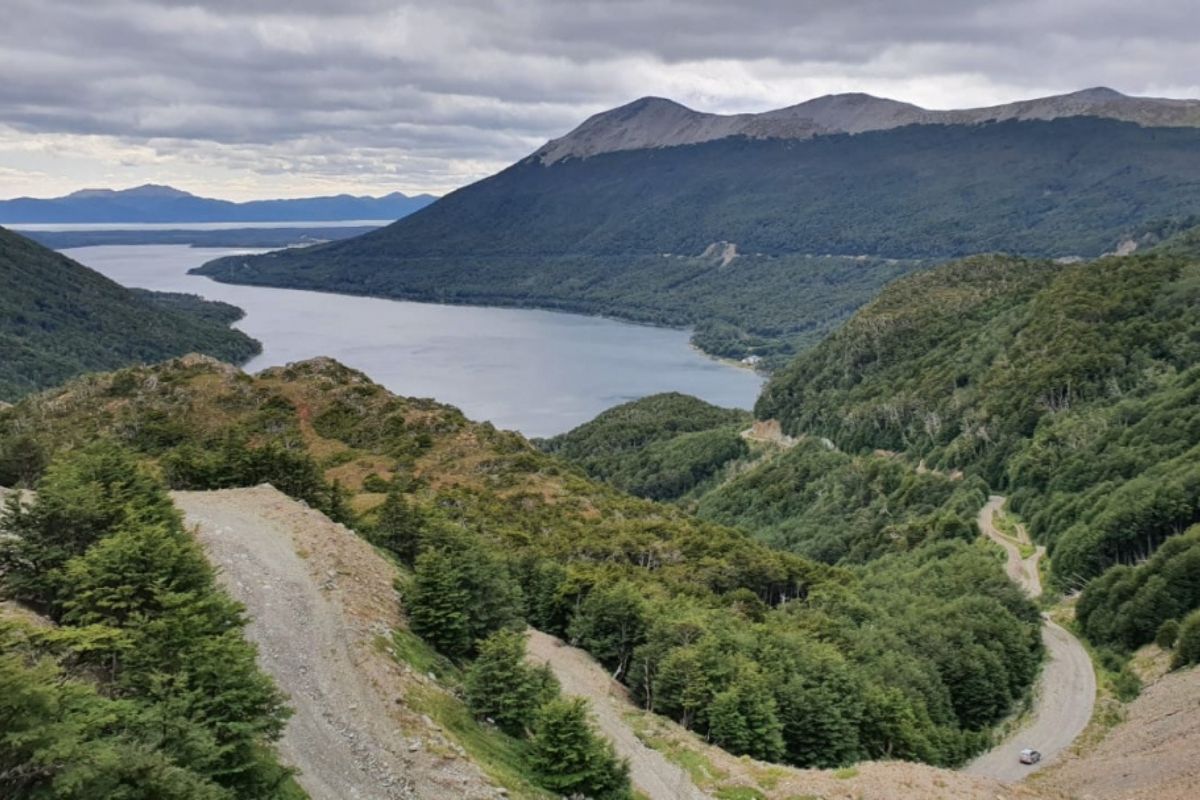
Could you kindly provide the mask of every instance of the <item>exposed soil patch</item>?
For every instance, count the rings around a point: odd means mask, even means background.
[[[1080,800],[1192,800],[1200,795],[1200,669],[1193,669],[1168,674],[1147,687],[1137,699],[1125,706],[1126,716],[1095,748],[1085,754],[1069,757],[1036,779],[1038,785],[1058,789]]]
[[[267,485],[253,488],[205,492],[176,492],[171,495],[215,565],[227,590],[246,606],[251,620],[246,635],[259,646],[259,663],[289,697],[295,712],[278,747],[284,761],[302,770],[298,780],[314,800],[395,800],[413,798],[495,798],[498,793],[473,763],[461,756],[432,722],[411,712],[404,703],[407,691],[425,680],[396,664],[376,642],[404,625],[393,588],[396,569],[353,532]]]
[[[548,663],[561,684],[564,694],[588,699],[597,727],[615,746],[619,755],[629,760],[632,783],[652,800],[701,800],[709,796],[697,789],[685,771],[642,742],[621,716],[631,708],[625,688],[612,678],[584,651],[567,645],[557,638],[530,628],[528,632],[528,658],[532,663]]]

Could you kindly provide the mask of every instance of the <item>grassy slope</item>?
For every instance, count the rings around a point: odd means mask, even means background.
[[[130,290],[69,259],[6,230],[0,229],[0,348],[5,356],[0,362],[0,399],[13,400],[24,394],[58,384],[84,372],[112,369],[134,363],[155,361],[195,350],[240,363],[258,351],[259,343],[228,327],[241,313],[227,304],[211,304],[177,295],[164,296]]]

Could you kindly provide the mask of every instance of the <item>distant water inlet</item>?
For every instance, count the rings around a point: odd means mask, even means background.
[[[322,355],[333,357],[401,395],[429,397],[458,406],[470,417],[533,436],[547,436],[565,431],[618,403],[659,392],[678,390],[722,406],[750,408],[761,387],[761,378],[751,372],[711,360],[688,346],[688,332],[624,323],[609,319],[535,310],[436,305],[284,289],[225,285],[186,271],[221,256],[260,251],[196,248],[179,245],[77,247],[63,253],[124,285],[161,291],[186,292],[235,304],[247,313],[237,326],[263,343],[263,354],[245,366],[248,372]]]

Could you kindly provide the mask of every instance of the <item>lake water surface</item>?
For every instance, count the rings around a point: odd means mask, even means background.
[[[607,319],[545,311],[427,304],[295,290],[221,284],[201,276],[187,275],[187,270],[217,257],[254,251],[166,245],[77,247],[62,252],[126,286],[189,293],[238,305],[247,315],[236,326],[263,343],[263,353],[244,366],[248,372],[318,356],[328,356],[361,371],[397,394],[431,398],[460,407],[469,417],[536,437],[564,432],[616,404],[657,392],[680,391],[722,406],[751,408],[763,381],[753,373],[706,358],[689,346],[689,332],[630,324]]]

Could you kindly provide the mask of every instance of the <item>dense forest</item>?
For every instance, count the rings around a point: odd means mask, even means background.
[[[614,407],[567,433],[537,442],[539,448],[579,465],[591,477],[605,481],[638,496],[659,500],[673,500],[695,491],[713,479],[727,462],[748,454],[748,447],[739,433],[750,425],[751,415],[744,411],[720,408],[690,396],[677,393],[666,393],[647,397]]]
[[[757,415],[779,419],[787,432],[825,436],[852,454],[883,447],[946,470],[962,470],[1010,494],[1013,506],[1027,518],[1035,537],[1050,547],[1053,580],[1061,587],[1079,586],[1116,563],[1129,563],[1149,556],[1161,543],[1200,519],[1200,262],[1184,255],[1151,254],[1067,265],[1002,257],[975,257],[896,282],[819,347],[800,356],[772,380],[758,402]]]
[[[11,401],[27,393],[53,386],[85,372],[113,369],[135,363],[156,361],[190,352],[200,352],[241,364],[261,349],[259,343],[229,326],[241,316],[240,310],[228,305],[180,295],[166,295],[127,289],[89,269],[10,231],[0,229],[0,352],[0,400]]]
[[[732,751],[802,765],[841,765],[862,758],[893,757],[956,765],[989,743],[989,731],[1028,691],[1041,657],[1037,610],[1005,577],[992,551],[956,531],[926,536],[906,547],[876,548],[852,568],[825,565],[765,546],[732,527],[697,519],[674,506],[638,499],[592,480],[513,434],[470,422],[451,407],[393,396],[360,374],[324,359],[272,370],[252,378],[209,360],[194,358],[85,378],[0,412],[0,483],[33,482],[60,453],[102,438],[134,451],[172,486],[209,487],[268,481],[356,527],[412,570],[402,594],[413,629],[449,657],[493,677],[478,661],[512,656],[489,636],[527,623],[577,642],[616,674],[646,708],[669,715]],[[535,676],[513,688],[515,717],[543,696]],[[578,710],[546,703],[542,729],[574,726]],[[594,778],[602,782],[614,776],[601,753]],[[530,747],[545,747],[534,724]]]
[[[1004,490],[1051,553],[1050,576],[1059,589],[1085,587],[1078,608],[1079,626],[1106,660],[1152,642],[1176,649],[1176,666],[1200,660],[1200,622],[1196,535],[1200,510],[1200,242],[1193,220],[1146,227],[1133,236],[1152,253],[1075,265],[987,255],[945,265],[895,283],[837,333],[773,378],[758,405],[758,416],[779,419],[791,438],[744,439],[737,448],[697,450],[685,446],[688,441],[723,441],[736,434],[715,409],[690,398],[652,398],[616,409],[542,445],[577,464],[591,475],[648,497],[661,485],[645,477],[685,475],[700,467],[709,480],[667,497],[705,519],[735,526],[777,548],[848,568],[923,546],[923,542],[975,538],[975,514],[991,489]]]
[[[916,468],[895,452],[878,451],[851,455],[837,450],[830,441],[809,437],[793,442],[776,443],[744,437],[749,421],[741,412],[718,408],[690,396],[669,394],[646,397],[611,409],[568,433],[538,443],[542,449],[575,463],[589,475],[642,497],[672,501],[704,519],[735,526],[771,546],[830,564],[859,565],[888,554],[912,551],[928,541],[958,539],[969,543],[979,535],[974,519],[989,489],[983,479]]]
[[[271,749],[290,712],[268,678],[256,668],[254,649],[241,637],[245,620],[241,608],[217,587],[213,570],[171,504],[161,481],[127,452],[109,443],[96,442],[53,459],[38,480],[36,499],[25,506],[14,494],[0,517],[0,594],[42,614],[41,618],[0,608],[0,794],[7,798],[123,798],[151,800],[233,800],[243,798],[299,800],[305,796]]]
[[[731,138],[698,145],[609,153],[545,165],[532,156],[383,229],[355,238],[284,253],[217,260],[199,270],[219,280],[431,301],[551,308],[696,328],[696,345],[715,355],[740,357],[754,353],[781,367],[789,354],[817,342],[891,280],[930,261],[995,250],[1035,256],[1095,256],[1115,248],[1120,234],[1151,222],[1200,211],[1195,198],[1197,130],[1144,128],[1128,123],[1081,117],[1043,122],[1012,122],[972,126],[917,125],[865,134],[824,136],[805,141]],[[729,261],[724,242],[741,254]]]

